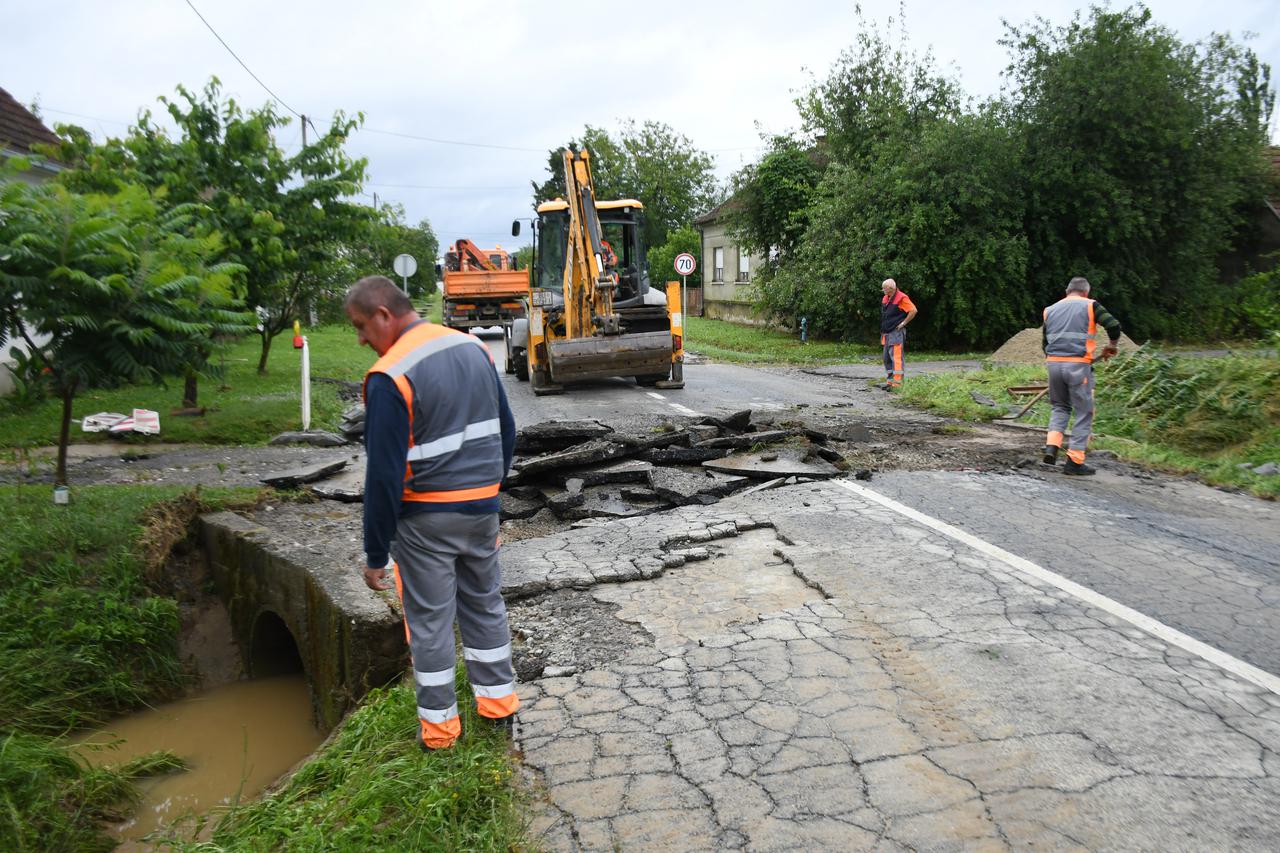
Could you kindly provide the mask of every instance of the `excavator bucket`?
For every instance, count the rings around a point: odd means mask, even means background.
[[[587,379],[634,375],[667,375],[671,367],[673,347],[672,334],[666,330],[619,335],[548,341],[551,379],[556,383]]]

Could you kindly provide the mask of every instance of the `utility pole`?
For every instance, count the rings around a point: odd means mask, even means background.
[[[373,208],[376,214],[378,208],[378,195],[375,190],[373,194]]]
[[[304,150],[307,145],[307,117],[301,114],[300,118],[301,122],[302,140],[302,146]]]

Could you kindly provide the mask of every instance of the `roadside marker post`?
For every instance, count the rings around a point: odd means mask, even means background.
[[[295,319],[294,328],[294,347],[301,350],[301,412],[302,428],[304,432],[309,430],[311,415],[310,385],[309,349],[307,337],[301,334],[300,322]]]
[[[674,260],[675,271],[681,276],[681,314],[687,316],[687,305],[686,282],[687,276],[693,273],[697,267],[696,258],[690,253],[684,252],[677,255]],[[687,324],[683,324],[684,341],[688,340]]]

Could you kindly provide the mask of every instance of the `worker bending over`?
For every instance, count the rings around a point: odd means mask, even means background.
[[[904,379],[905,361],[905,328],[917,315],[917,308],[906,294],[898,289],[894,279],[888,278],[882,284],[882,303],[881,340],[884,351],[883,355],[887,378],[886,388],[894,388],[901,387]]]

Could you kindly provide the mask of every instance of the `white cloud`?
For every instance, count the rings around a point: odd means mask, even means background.
[[[857,33],[853,2],[677,2],[658,0],[638,6],[544,2],[440,2],[369,0],[361,5],[324,1],[192,0],[236,53],[279,97],[323,126],[334,109],[365,112],[369,129],[533,149],[525,152],[441,145],[364,132],[352,137],[351,152],[369,158],[372,184],[504,187],[511,189],[459,190],[370,186],[382,198],[402,202],[412,220],[429,217],[444,242],[463,235],[489,242],[507,234],[511,218],[528,213],[530,181],[545,179],[546,150],[579,133],[586,123],[611,128],[622,118],[663,120],[717,156],[722,176],[750,158],[760,127],[772,133],[796,126],[793,97],[809,81],[804,68],[821,76]],[[121,133],[121,125],[81,120],[51,112],[56,109],[125,123],[179,83],[198,89],[215,73],[242,105],[259,106],[268,97],[182,1],[47,2],[39,6],[4,0],[0,53],[6,60],[0,85],[25,102],[38,96],[49,121],[75,121],[98,133]],[[906,23],[914,48],[931,47],[940,65],[953,69],[971,94],[995,94],[1008,56],[998,43],[1004,17],[1019,23],[1038,14],[1064,24],[1078,6],[1061,0],[997,0],[988,4],[910,3]],[[1191,41],[1218,29],[1261,32],[1253,48],[1280,72],[1280,15],[1275,0],[1251,0],[1205,5],[1187,0],[1150,2],[1155,18]],[[862,5],[871,19],[882,21],[898,12],[897,0],[869,0]],[[297,142],[296,121],[280,141]]]

